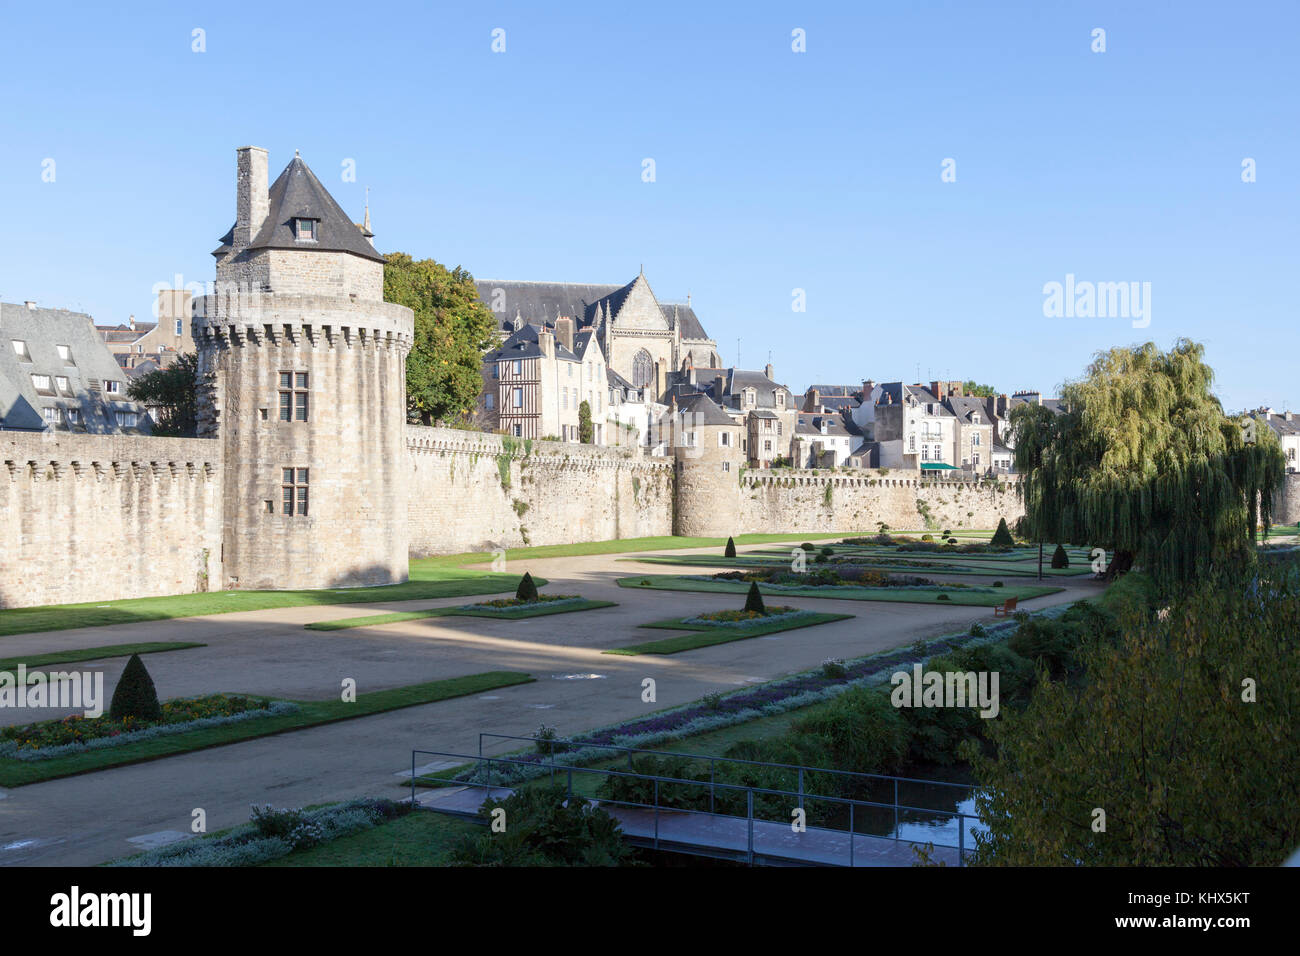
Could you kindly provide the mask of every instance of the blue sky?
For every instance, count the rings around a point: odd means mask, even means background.
[[[342,205],[359,219],[367,185],[377,246],[464,266],[480,277],[624,283],[643,267],[661,300],[691,299],[726,362],[761,368],[769,356],[785,384],[950,377],[1053,392],[1103,347],[1186,336],[1204,343],[1226,407],[1300,407],[1300,335],[1296,331],[1300,140],[1300,4],[1038,3],[707,3],[92,5],[5,4],[0,153],[4,230],[0,232],[0,298],[89,311],[101,324],[148,316],[155,282],[211,280],[211,251],[234,219],[235,147],[268,147],[273,178],[298,150]],[[1078,281],[1151,283],[1149,328],[1122,317],[1045,318],[1043,286],[1072,274]],[[791,52],[793,29],[806,30],[807,53]],[[1256,160],[1257,182],[1242,183],[1242,159]],[[206,53],[191,52],[193,29],[205,30]],[[491,52],[493,29],[505,29],[505,53]],[[1092,52],[1093,29],[1105,29],[1106,52]],[[806,290],[806,312],[792,311],[793,289]],[[956,182],[940,181],[946,158],[955,160]],[[655,182],[642,181],[643,159],[655,160]],[[55,182],[42,182],[44,160],[54,159]],[[356,183],[341,179],[347,159],[355,160]]]

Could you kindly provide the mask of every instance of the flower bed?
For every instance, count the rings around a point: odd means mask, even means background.
[[[811,612],[788,606],[772,606],[765,613],[756,611],[732,610],[709,612],[680,620],[680,624],[714,627],[750,627],[812,614]]]
[[[465,606],[464,609],[483,610],[510,610],[531,608],[543,605],[551,606],[559,602],[571,603],[583,600],[580,595],[539,595],[536,601],[523,601],[517,598],[511,598],[499,599]]]
[[[79,715],[0,729],[0,756],[24,760],[48,759],[91,749],[99,749],[246,720],[292,713],[299,708],[294,703],[237,695],[218,694],[171,700],[162,703],[163,719],[149,724],[130,717],[118,722],[107,716],[89,718]]]
[[[791,711],[830,699],[854,687],[882,683],[896,671],[957,648],[1000,641],[1010,636],[1020,624],[1014,620],[983,627],[978,635],[966,634],[951,635],[843,663],[843,676],[828,676],[822,667],[768,683],[723,694],[711,694],[700,701],[606,727],[550,744],[556,754],[563,754],[566,764],[579,765],[609,758],[612,752],[593,745],[651,747],[667,741]],[[498,765],[498,769],[471,769],[456,775],[457,780],[479,783],[506,784],[545,773],[547,757],[534,753],[506,755],[513,759],[537,766]],[[1072,605],[1058,605],[1030,615],[1040,619],[1051,619],[1065,613]]]
[[[256,865],[357,832],[368,829],[409,812],[410,807],[384,799],[359,799],[315,810],[276,809],[269,806],[252,808],[251,823],[237,827],[225,834],[180,841],[110,864],[114,866],[247,866]]]

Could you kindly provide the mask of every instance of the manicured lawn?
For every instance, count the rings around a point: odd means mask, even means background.
[[[645,627],[692,631],[687,634],[671,638],[632,645],[604,651],[605,654],[634,656],[646,654],[667,655],[714,645],[748,639],[774,633],[808,627],[830,622],[849,619],[855,615],[820,613],[784,618],[745,627],[712,627],[700,624],[687,624],[681,619],[672,619],[649,624]]]
[[[500,593],[517,589],[522,574],[506,574],[446,567],[431,567],[412,560],[410,581],[401,584],[369,588],[321,590],[257,591],[226,591],[92,603],[60,605],[0,610],[0,636],[143,621],[152,621],[230,612],[304,606],[368,603],[441,598]],[[539,587],[546,583],[544,579],[535,579]]]
[[[967,588],[944,588],[937,584],[933,590],[849,587],[829,588],[775,588],[760,583],[759,588],[762,593],[778,598],[801,597],[828,599],[894,602],[961,606],[994,607],[1002,605],[1009,597],[1025,600],[1065,590],[1059,587],[1022,585],[978,590]],[[620,587],[735,594],[746,594],[750,585],[746,582],[721,580],[704,580],[672,575],[651,575],[620,578],[616,582]],[[938,599],[939,593],[948,595],[946,602]]]
[[[494,609],[466,607],[437,608],[420,611],[398,612],[311,623],[304,626],[308,629],[326,631],[373,626],[437,617],[458,616],[513,620],[618,606],[613,602],[584,600],[580,602],[568,603],[551,602],[528,607]]]
[[[186,642],[144,642],[101,646],[0,659],[0,671],[12,671],[21,663],[29,669],[67,663],[94,660],[195,648],[208,646],[202,643]]]
[[[440,866],[447,864],[449,851],[458,839],[467,834],[482,831],[481,826],[458,818],[434,812],[417,810],[391,821],[310,849],[302,850],[264,864],[268,867],[415,866]]]
[[[1037,576],[1037,553],[1032,560],[1017,560],[1015,555],[959,555],[918,553],[906,554],[885,547],[877,550],[838,548],[834,550],[837,556],[859,557],[873,570],[920,574],[928,571],[938,574]],[[731,559],[720,555],[655,555],[617,560],[663,565],[732,568],[788,566],[792,560],[788,551],[763,551],[743,554]],[[1072,555],[1072,567],[1064,569],[1051,569],[1048,555],[1044,562],[1043,576],[1072,576],[1090,573],[1091,569],[1085,560],[1076,561]],[[810,554],[806,568],[814,570],[835,565],[816,563]],[[912,562],[930,562],[943,565],[938,567]]]
[[[39,761],[22,761],[10,758],[0,760],[0,786],[13,787],[186,753],[408,707],[421,705],[534,681],[529,674],[510,671],[496,671],[423,683],[358,695],[354,703],[338,700],[297,702],[301,708],[294,713],[201,729],[191,732]]]

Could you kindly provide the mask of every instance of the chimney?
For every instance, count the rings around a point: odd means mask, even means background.
[[[247,146],[237,149],[237,215],[232,244],[236,252],[246,247],[260,230],[269,213],[267,150],[259,147]]]
[[[930,381],[930,390],[935,396],[939,402],[943,402],[947,396],[947,387],[948,383],[937,381]]]
[[[133,331],[136,329],[136,325],[133,313],[128,318],[128,328]]]
[[[765,367],[765,375],[769,380],[773,379],[774,370],[772,365],[769,362]]]
[[[862,400],[864,403],[869,401],[876,385],[875,381],[871,379],[867,379],[862,381],[862,387],[863,393]]]
[[[1293,419],[1293,413],[1289,410],[1284,413],[1284,420],[1290,423]]]
[[[722,376],[718,375],[713,378],[713,392],[712,399],[720,405],[723,400],[724,380]]]
[[[557,318],[555,326],[555,336],[558,342],[566,349],[572,352],[574,347],[574,322],[572,318],[567,316]]]
[[[550,358],[554,358],[555,352],[555,336],[551,330],[543,328],[538,333],[538,341],[540,350],[545,357]]]
[[[31,300],[27,300],[23,303],[28,310],[35,310],[36,306],[35,302]]]
[[[819,390],[814,388],[809,390],[805,403],[805,410],[810,412],[815,411],[820,407],[820,394]]]

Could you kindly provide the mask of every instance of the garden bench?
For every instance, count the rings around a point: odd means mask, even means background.
[[[1013,597],[1008,599],[999,607],[994,607],[994,613],[995,617],[1000,616],[1008,616],[1016,610],[1018,598]]]

